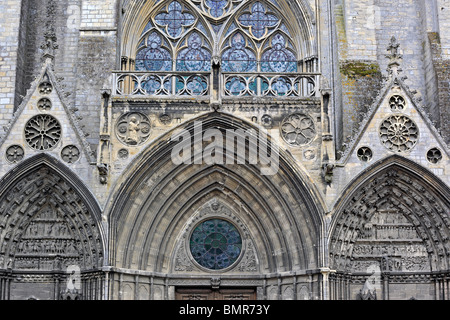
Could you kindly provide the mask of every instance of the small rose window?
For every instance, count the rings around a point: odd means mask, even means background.
[[[242,238],[235,226],[227,221],[220,219],[210,219],[202,223],[195,228],[190,239],[190,251],[195,261],[202,267],[212,270],[220,270],[225,269],[233,265],[238,259],[242,251]]]

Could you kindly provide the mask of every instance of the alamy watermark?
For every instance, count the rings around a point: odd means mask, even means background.
[[[194,124],[193,136],[189,130],[183,129],[177,132],[172,136],[171,141],[177,143],[172,150],[171,157],[174,164],[179,165],[183,164],[232,165],[236,164],[241,165],[247,164],[259,166],[261,175],[269,176],[277,174],[279,167],[279,151],[277,143],[270,143],[267,132],[264,128],[252,129],[226,129],[225,131],[215,128],[211,128],[203,131],[203,126],[201,121],[196,121]]]

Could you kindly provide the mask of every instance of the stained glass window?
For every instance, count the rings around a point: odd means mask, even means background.
[[[257,1],[251,8],[251,13],[245,13],[240,16],[238,20],[243,26],[250,27],[250,33],[257,38],[263,37],[266,33],[268,28],[276,26],[280,20],[276,16],[272,14],[266,13],[266,9],[264,5]]]
[[[162,38],[157,32],[152,32],[149,36],[147,41],[147,47],[139,51],[136,58],[136,70],[141,71],[147,70],[150,71],[168,71],[172,70],[172,61],[171,56],[168,50],[162,47]]]
[[[279,95],[289,95],[298,88],[298,84],[292,83],[288,78],[280,77],[276,79],[251,73],[294,73],[298,71],[297,52],[287,24],[277,6],[271,2],[247,0],[200,0],[180,1],[169,0],[160,5],[159,9],[152,15],[143,32],[136,58],[136,71],[173,71],[192,72],[192,75],[177,74],[164,78],[160,75],[147,77],[141,83],[141,88],[152,95],[161,92],[173,92],[178,95],[195,94],[207,94],[209,84],[203,72],[212,72],[212,56],[220,57],[220,71],[227,73],[237,73],[224,81],[224,88],[230,95],[253,95],[272,91]]]
[[[188,27],[194,24],[195,20],[194,16],[191,14],[183,11],[183,8],[179,2],[174,1],[169,4],[167,12],[163,12],[159,14],[155,18],[155,22],[160,26],[164,27],[168,35],[174,38],[179,37],[183,31],[183,27]]]
[[[190,239],[190,250],[195,261],[201,266],[211,270],[220,270],[228,268],[236,262],[240,255],[242,250],[242,239],[240,234],[234,225],[222,219],[213,219],[205,221],[195,228]]]
[[[203,41],[202,36],[195,32],[188,37],[187,44],[187,48],[181,50],[178,56],[177,61],[177,71],[211,71],[211,55],[209,51],[202,47],[203,45]]]
[[[222,16],[226,7],[228,4],[228,0],[205,0],[205,3],[208,8],[209,8],[209,12],[212,16],[217,18]]]
[[[286,47],[286,41],[285,37],[281,34],[277,34],[272,37],[271,43],[271,48],[265,52],[262,56],[261,67],[261,71],[266,72],[274,72],[278,73],[289,72],[297,72],[297,63],[296,58],[292,51],[288,50]]]
[[[248,48],[247,43],[245,36],[238,32],[232,36],[229,42],[231,47],[225,51],[222,56],[222,70],[228,72],[247,72],[256,71],[256,66],[257,66],[255,54]]]

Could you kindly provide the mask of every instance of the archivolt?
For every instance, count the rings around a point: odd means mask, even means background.
[[[64,224],[69,228],[65,237],[58,239],[64,242],[73,241],[77,249],[72,249],[72,253],[78,252],[80,267],[85,270],[101,267],[103,259],[105,238],[100,226],[101,216],[100,208],[94,198],[87,189],[71,171],[49,156],[42,154],[26,160],[17,167],[0,181],[0,257],[8,267],[14,268],[16,251],[25,231],[29,228],[31,223],[44,208],[51,208],[57,211],[57,216],[63,218]]]
[[[320,206],[321,200],[307,183],[307,179],[283,153],[281,156],[279,173],[273,176],[261,176],[259,167],[255,165],[174,165],[171,159],[171,153],[174,143],[169,143],[169,134],[145,151],[124,174],[123,182],[112,195],[111,204],[105,211],[109,213],[112,242],[111,255],[119,267],[165,272],[169,269],[169,260],[182,228],[193,213],[212,195],[220,197],[239,214],[239,219],[247,225],[256,244],[258,253],[264,264],[263,269],[269,272],[293,270],[302,270],[318,267],[319,244],[323,210]],[[242,128],[249,129],[242,121],[227,115],[213,113],[197,118],[202,121],[204,131],[211,127],[222,130]],[[193,135],[193,122],[184,125]]]
[[[430,258],[430,270],[445,270],[449,269],[450,243],[450,192],[449,188],[432,174],[413,162],[397,156],[393,156],[376,164],[366,173],[356,178],[337,204],[330,232],[330,262],[331,267],[341,271],[349,269],[352,256],[353,245],[364,231],[364,227],[376,213],[387,206],[400,213],[412,224],[423,241]]]

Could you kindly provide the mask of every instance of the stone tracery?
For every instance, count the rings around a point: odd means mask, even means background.
[[[194,1],[198,2],[203,11],[197,13],[195,9],[177,1],[173,1],[165,5],[154,16],[146,27],[139,43],[144,44],[139,48],[136,58],[136,70],[161,71],[177,70],[182,71],[209,71],[214,46],[222,52],[217,54],[230,61],[255,61],[254,68],[241,68],[225,67],[223,71],[257,71],[256,60],[261,60],[265,61],[261,71],[266,72],[296,72],[297,68],[296,51],[289,38],[289,32],[282,22],[284,19],[280,13],[275,11],[264,2],[251,2],[243,9],[237,12],[232,10],[236,4],[242,1]],[[204,18],[218,18],[233,11],[233,15],[224,22],[204,25]],[[196,66],[192,69],[188,65],[180,64],[169,66],[169,60],[176,61],[188,60],[192,64],[196,61],[205,67]],[[168,50],[168,48],[182,48],[183,39],[191,31],[195,32],[188,36],[188,49],[174,49]],[[264,46],[264,57],[262,50],[262,43],[278,29],[282,30]],[[221,36],[210,37],[226,26],[229,30]],[[159,67],[162,61],[166,62],[164,68],[158,68],[147,61],[156,60]],[[229,47],[234,48],[233,54],[235,58],[228,57],[231,53],[224,53]],[[229,35],[235,31],[239,32],[232,36],[231,45],[229,43]],[[188,52],[192,54],[189,59],[183,58]],[[211,45],[206,45],[206,39],[212,39]],[[163,40],[159,34],[164,34],[168,38]],[[256,47],[249,42],[256,43]],[[200,48],[203,42],[204,49]],[[289,43],[290,49],[286,49]]]
[[[419,136],[419,131],[417,125],[408,117],[404,115],[394,115],[390,116],[383,121],[380,127],[380,137],[381,141],[386,147],[392,151],[397,152],[405,152],[411,150],[416,144],[418,140]]]

